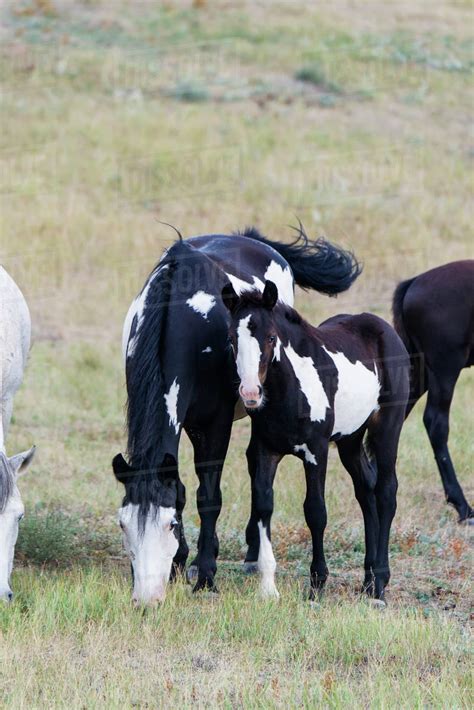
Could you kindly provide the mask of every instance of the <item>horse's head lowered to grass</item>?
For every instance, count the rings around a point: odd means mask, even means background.
[[[113,468],[116,478],[125,486],[125,496],[118,514],[118,521],[122,530],[124,547],[131,560],[133,583],[133,600],[137,603],[151,603],[164,600],[168,581],[171,573],[173,559],[178,549],[178,540],[179,524],[176,517],[177,489],[173,465],[162,467],[162,471],[150,470],[136,470],[127,463],[120,453],[113,460]]]
[[[12,570],[15,546],[18,535],[19,523],[24,515],[24,507],[17,484],[18,477],[30,465],[35,453],[35,446],[31,449],[8,458],[5,453],[0,451],[0,600],[11,602],[13,598],[13,593],[10,586],[10,578]]]

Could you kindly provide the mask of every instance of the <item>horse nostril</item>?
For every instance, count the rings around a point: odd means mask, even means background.
[[[262,396],[263,390],[262,386],[259,385],[258,388],[258,392],[259,396]]]

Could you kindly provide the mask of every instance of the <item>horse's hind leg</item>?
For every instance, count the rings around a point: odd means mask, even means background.
[[[399,438],[404,418],[404,411],[405,407],[401,408],[395,404],[387,404],[377,414],[374,421],[369,426],[368,443],[376,459],[377,478],[374,488],[379,524],[379,530],[375,562],[373,566],[374,580],[374,598],[384,602],[384,590],[390,578],[389,557],[389,541],[391,526],[396,511],[397,503],[396,498],[398,486],[396,474],[396,462]]]
[[[434,372],[431,368],[428,372],[428,397],[423,419],[433,450],[443,484],[447,502],[455,507],[459,515],[459,521],[473,519],[474,515],[473,509],[469,505],[458,481],[448,448],[449,424],[449,414],[455,385],[461,369],[456,367],[449,371],[438,370]]]
[[[363,446],[363,437],[359,435],[355,438],[344,439],[337,443],[339,455],[342,463],[352,478],[355,495],[363,514],[365,534],[365,550],[363,591],[373,597],[374,591],[374,580],[373,569],[375,564],[379,531],[378,513],[374,491],[377,473],[375,467],[368,459]]]

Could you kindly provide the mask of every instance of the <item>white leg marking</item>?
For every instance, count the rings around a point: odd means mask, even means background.
[[[326,417],[326,411],[329,406],[329,402],[321,381],[317,370],[311,357],[298,355],[290,344],[283,348],[292,366],[300,385],[301,390],[305,396],[310,407],[310,417],[311,421],[323,421]]]
[[[380,394],[380,383],[377,373],[367,368],[360,360],[352,364],[342,352],[332,353],[323,346],[324,351],[332,358],[338,372],[338,385],[334,402],[335,418],[333,434],[347,435],[356,431],[367,419],[371,413],[379,409],[378,399]]]
[[[170,425],[174,426],[176,434],[179,434],[180,425],[177,412],[178,396],[180,387],[177,382],[177,378],[175,378],[170,388],[169,392],[164,396],[168,414],[170,419]]]
[[[205,291],[200,290],[194,294],[191,298],[187,299],[186,303],[196,312],[203,316],[204,320],[208,320],[208,314],[214,306],[216,302],[215,296],[204,292]]]
[[[305,460],[309,463],[313,463],[311,464],[317,465],[317,461],[314,455],[310,450],[307,444],[303,443],[304,444],[297,445],[293,448],[295,453],[301,452],[299,451],[304,452]]]
[[[212,348],[209,346],[208,346],[200,352],[205,353],[210,353],[212,352]]]
[[[260,520],[258,524],[260,539],[258,562],[258,568],[262,576],[260,590],[263,597],[270,597],[279,598],[279,593],[275,584],[275,578],[276,562],[273,553],[271,542],[268,538],[266,530]]]

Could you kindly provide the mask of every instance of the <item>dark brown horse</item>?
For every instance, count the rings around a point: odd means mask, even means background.
[[[474,523],[474,514],[457,479],[448,448],[449,414],[455,386],[461,370],[474,364],[474,260],[463,260],[440,266],[399,284],[395,291],[393,301],[393,313],[394,325],[413,359],[411,391],[406,413],[407,416],[420,397],[428,390],[428,396],[424,416],[424,422],[434,453],[441,477],[447,501],[455,507],[459,515],[459,521]]]

